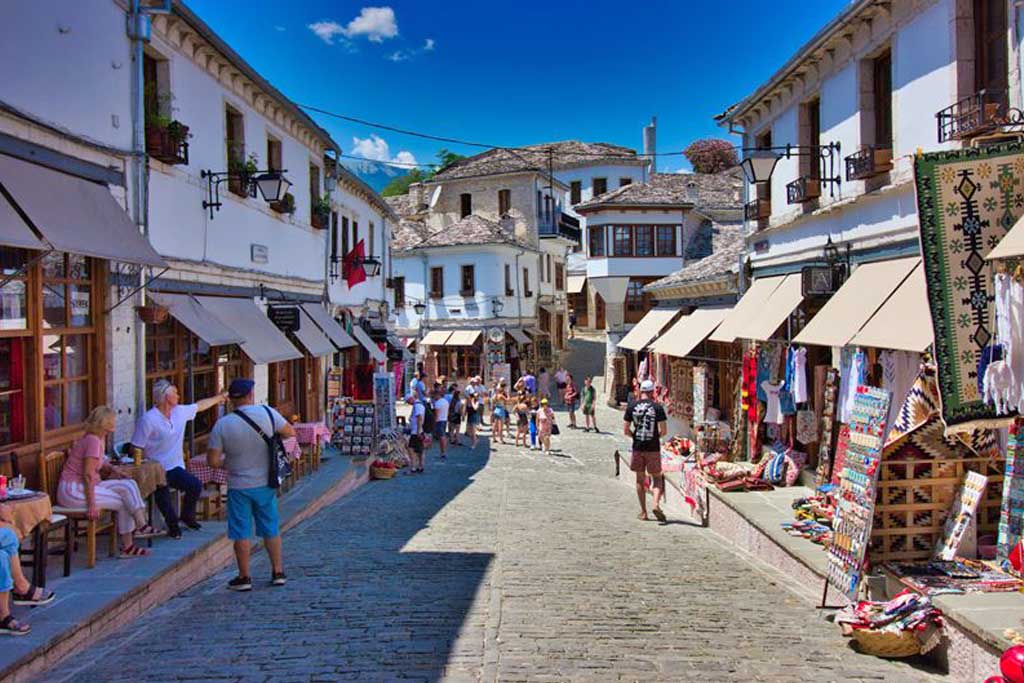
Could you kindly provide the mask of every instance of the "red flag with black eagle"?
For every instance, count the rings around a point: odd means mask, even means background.
[[[365,259],[365,251],[364,240],[360,239],[355,246],[344,258],[345,277],[348,287],[351,288],[360,283],[364,282],[367,278],[363,263]]]

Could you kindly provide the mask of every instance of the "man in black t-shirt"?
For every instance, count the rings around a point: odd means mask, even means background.
[[[667,434],[667,417],[663,406],[652,399],[655,384],[650,380],[646,380],[640,384],[640,399],[630,403],[625,411],[623,433],[632,439],[632,452],[630,469],[635,472],[637,492],[641,509],[639,519],[647,521],[645,482],[645,473],[651,475],[654,494],[652,513],[662,523],[667,520],[659,505],[664,491],[664,482],[662,473],[660,439]]]

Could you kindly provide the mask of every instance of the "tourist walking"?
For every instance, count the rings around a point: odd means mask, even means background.
[[[564,367],[559,367],[555,374],[556,387],[558,394],[560,405],[564,406],[566,405],[565,396],[565,392],[568,373]]]
[[[569,325],[569,338],[574,340],[575,336],[575,330],[577,323],[577,317],[575,311],[571,310],[568,317]]]
[[[499,383],[496,389],[492,402],[493,406],[492,419],[492,435],[496,434],[500,444],[505,444],[505,431],[508,420],[508,411],[507,409],[508,397],[505,390],[504,383]]]
[[[412,407],[408,423],[409,428],[410,474],[422,473],[424,461],[424,434],[425,408],[422,402],[416,399],[415,395],[409,394],[406,398],[406,402]]]
[[[126,472],[108,463],[105,457],[105,445],[107,436],[116,430],[116,412],[103,404],[93,409],[85,421],[85,434],[73,444],[61,472],[57,492],[57,502],[65,507],[86,509],[89,520],[98,520],[101,510],[109,510],[115,513],[118,533],[120,537],[120,558],[130,558],[150,555],[150,550],[134,545],[134,538],[149,538],[159,534],[147,521],[146,506],[137,483]]]
[[[537,380],[530,369],[527,369],[524,375],[521,376],[517,381],[514,387],[515,391],[524,391],[527,395],[532,396],[536,394],[537,390]]]
[[[459,389],[455,385],[451,385],[449,395],[449,412],[448,416],[449,428],[449,444],[456,446],[460,445],[460,432],[464,415],[464,400]]]
[[[549,399],[545,398],[540,400],[540,405],[537,411],[537,426],[538,438],[543,455],[549,454],[551,447],[551,438],[555,425],[555,418],[554,411],[549,407]]]
[[[551,379],[550,375],[546,369],[542,367],[537,378],[537,390],[539,398],[543,399],[546,398],[550,398],[550,387]]]
[[[587,432],[592,428],[594,432],[600,432],[596,423],[595,407],[596,403],[596,390],[592,383],[592,377],[586,377],[584,380],[584,385],[581,396],[582,402],[582,410],[585,421],[584,431]]]
[[[183,455],[185,430],[188,423],[195,419],[196,415],[226,402],[227,395],[218,395],[187,405],[180,405],[180,397],[177,387],[164,378],[153,383],[152,394],[153,407],[138,420],[131,442],[133,446],[142,449],[144,457],[158,462],[165,468],[167,485],[158,487],[154,493],[154,500],[167,525],[167,535],[174,539],[181,539],[179,516],[172,505],[169,487],[185,492],[184,500],[180,514],[180,522],[190,529],[197,530],[202,527],[196,519],[196,505],[201,494],[202,486],[198,479],[186,471]]]
[[[476,449],[478,441],[477,429],[481,421],[481,411],[479,391],[469,392],[469,387],[467,387],[467,394],[465,398],[465,407],[466,435],[470,440],[470,448],[474,450]]]
[[[573,379],[571,374],[566,372],[566,383],[563,395],[565,404],[567,408],[569,417],[569,426],[573,429],[577,429],[576,413],[579,403],[579,391]]]
[[[539,407],[539,402],[537,396],[532,396],[530,399],[529,424],[530,445],[531,450],[536,450],[538,442],[537,440],[538,430],[537,420]]]
[[[422,370],[418,370],[412,374],[413,376],[410,381],[410,389],[409,393],[413,394],[418,400],[425,400],[426,396],[426,387],[423,380],[424,374]]]
[[[630,469],[636,474],[636,486],[641,512],[638,519],[647,520],[645,481],[645,473],[651,477],[654,498],[652,512],[659,521],[664,522],[666,518],[660,507],[664,486],[661,461],[661,438],[667,435],[667,417],[663,406],[653,400],[654,383],[650,380],[644,380],[639,387],[639,399],[628,407],[624,415],[623,434],[632,439],[632,450]]]
[[[235,410],[216,422],[210,434],[207,447],[207,462],[212,467],[224,467],[227,471],[227,500],[228,538],[233,542],[238,575],[228,583],[228,588],[235,591],[250,591],[252,587],[250,568],[251,539],[254,534],[262,538],[271,563],[271,586],[282,586],[286,584],[277,502],[276,472],[272,468],[276,454],[273,442],[274,434],[282,439],[294,438],[295,430],[282,415],[272,408],[255,404],[254,380],[236,377],[230,384],[228,394]]]
[[[529,434],[529,416],[530,408],[525,392],[520,392],[517,397],[517,401],[514,408],[516,420],[515,446],[527,447]]]
[[[434,390],[433,399],[433,406],[435,419],[433,433],[434,439],[438,442],[440,457],[442,461],[446,460],[448,445],[448,421],[450,413],[450,403],[445,397],[440,388]]]

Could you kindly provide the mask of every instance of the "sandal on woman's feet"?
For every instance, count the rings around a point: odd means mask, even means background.
[[[26,635],[31,631],[31,627],[27,624],[23,624],[14,619],[12,615],[9,615],[0,620],[0,634],[4,635],[21,636]]]
[[[638,515],[638,520],[643,521],[649,521],[649,519],[646,513],[642,512]]]
[[[25,593],[11,592],[11,597],[14,605],[33,606],[38,606],[48,604],[56,598],[53,592],[37,586],[34,584],[30,584],[29,588]]]
[[[659,508],[653,508],[652,511],[653,515],[657,518],[658,521],[663,523],[667,521],[667,519],[663,511]]]
[[[128,546],[122,547],[119,555],[119,559],[130,559],[138,557],[148,556],[152,553],[149,549],[140,547],[133,544]]]
[[[147,524],[135,530],[134,537],[138,539],[147,539],[161,535],[162,532],[149,524]]]

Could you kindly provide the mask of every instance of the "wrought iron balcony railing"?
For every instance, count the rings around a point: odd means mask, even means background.
[[[1007,93],[1003,91],[990,92],[982,90],[959,101],[940,111],[936,115],[938,143],[956,140],[963,140],[989,133],[1008,127],[1021,127],[1024,123],[1024,113],[1019,109],[1009,107],[1007,103]]]
[[[771,203],[770,199],[764,198],[758,198],[744,205],[744,216],[746,221],[760,221],[769,218],[771,213]]]
[[[845,157],[846,177],[847,181],[867,179],[886,172],[893,168],[891,148],[886,148],[866,146],[859,151]]]
[[[812,176],[802,176],[786,185],[788,204],[801,204],[821,196],[821,181],[818,177]]]

